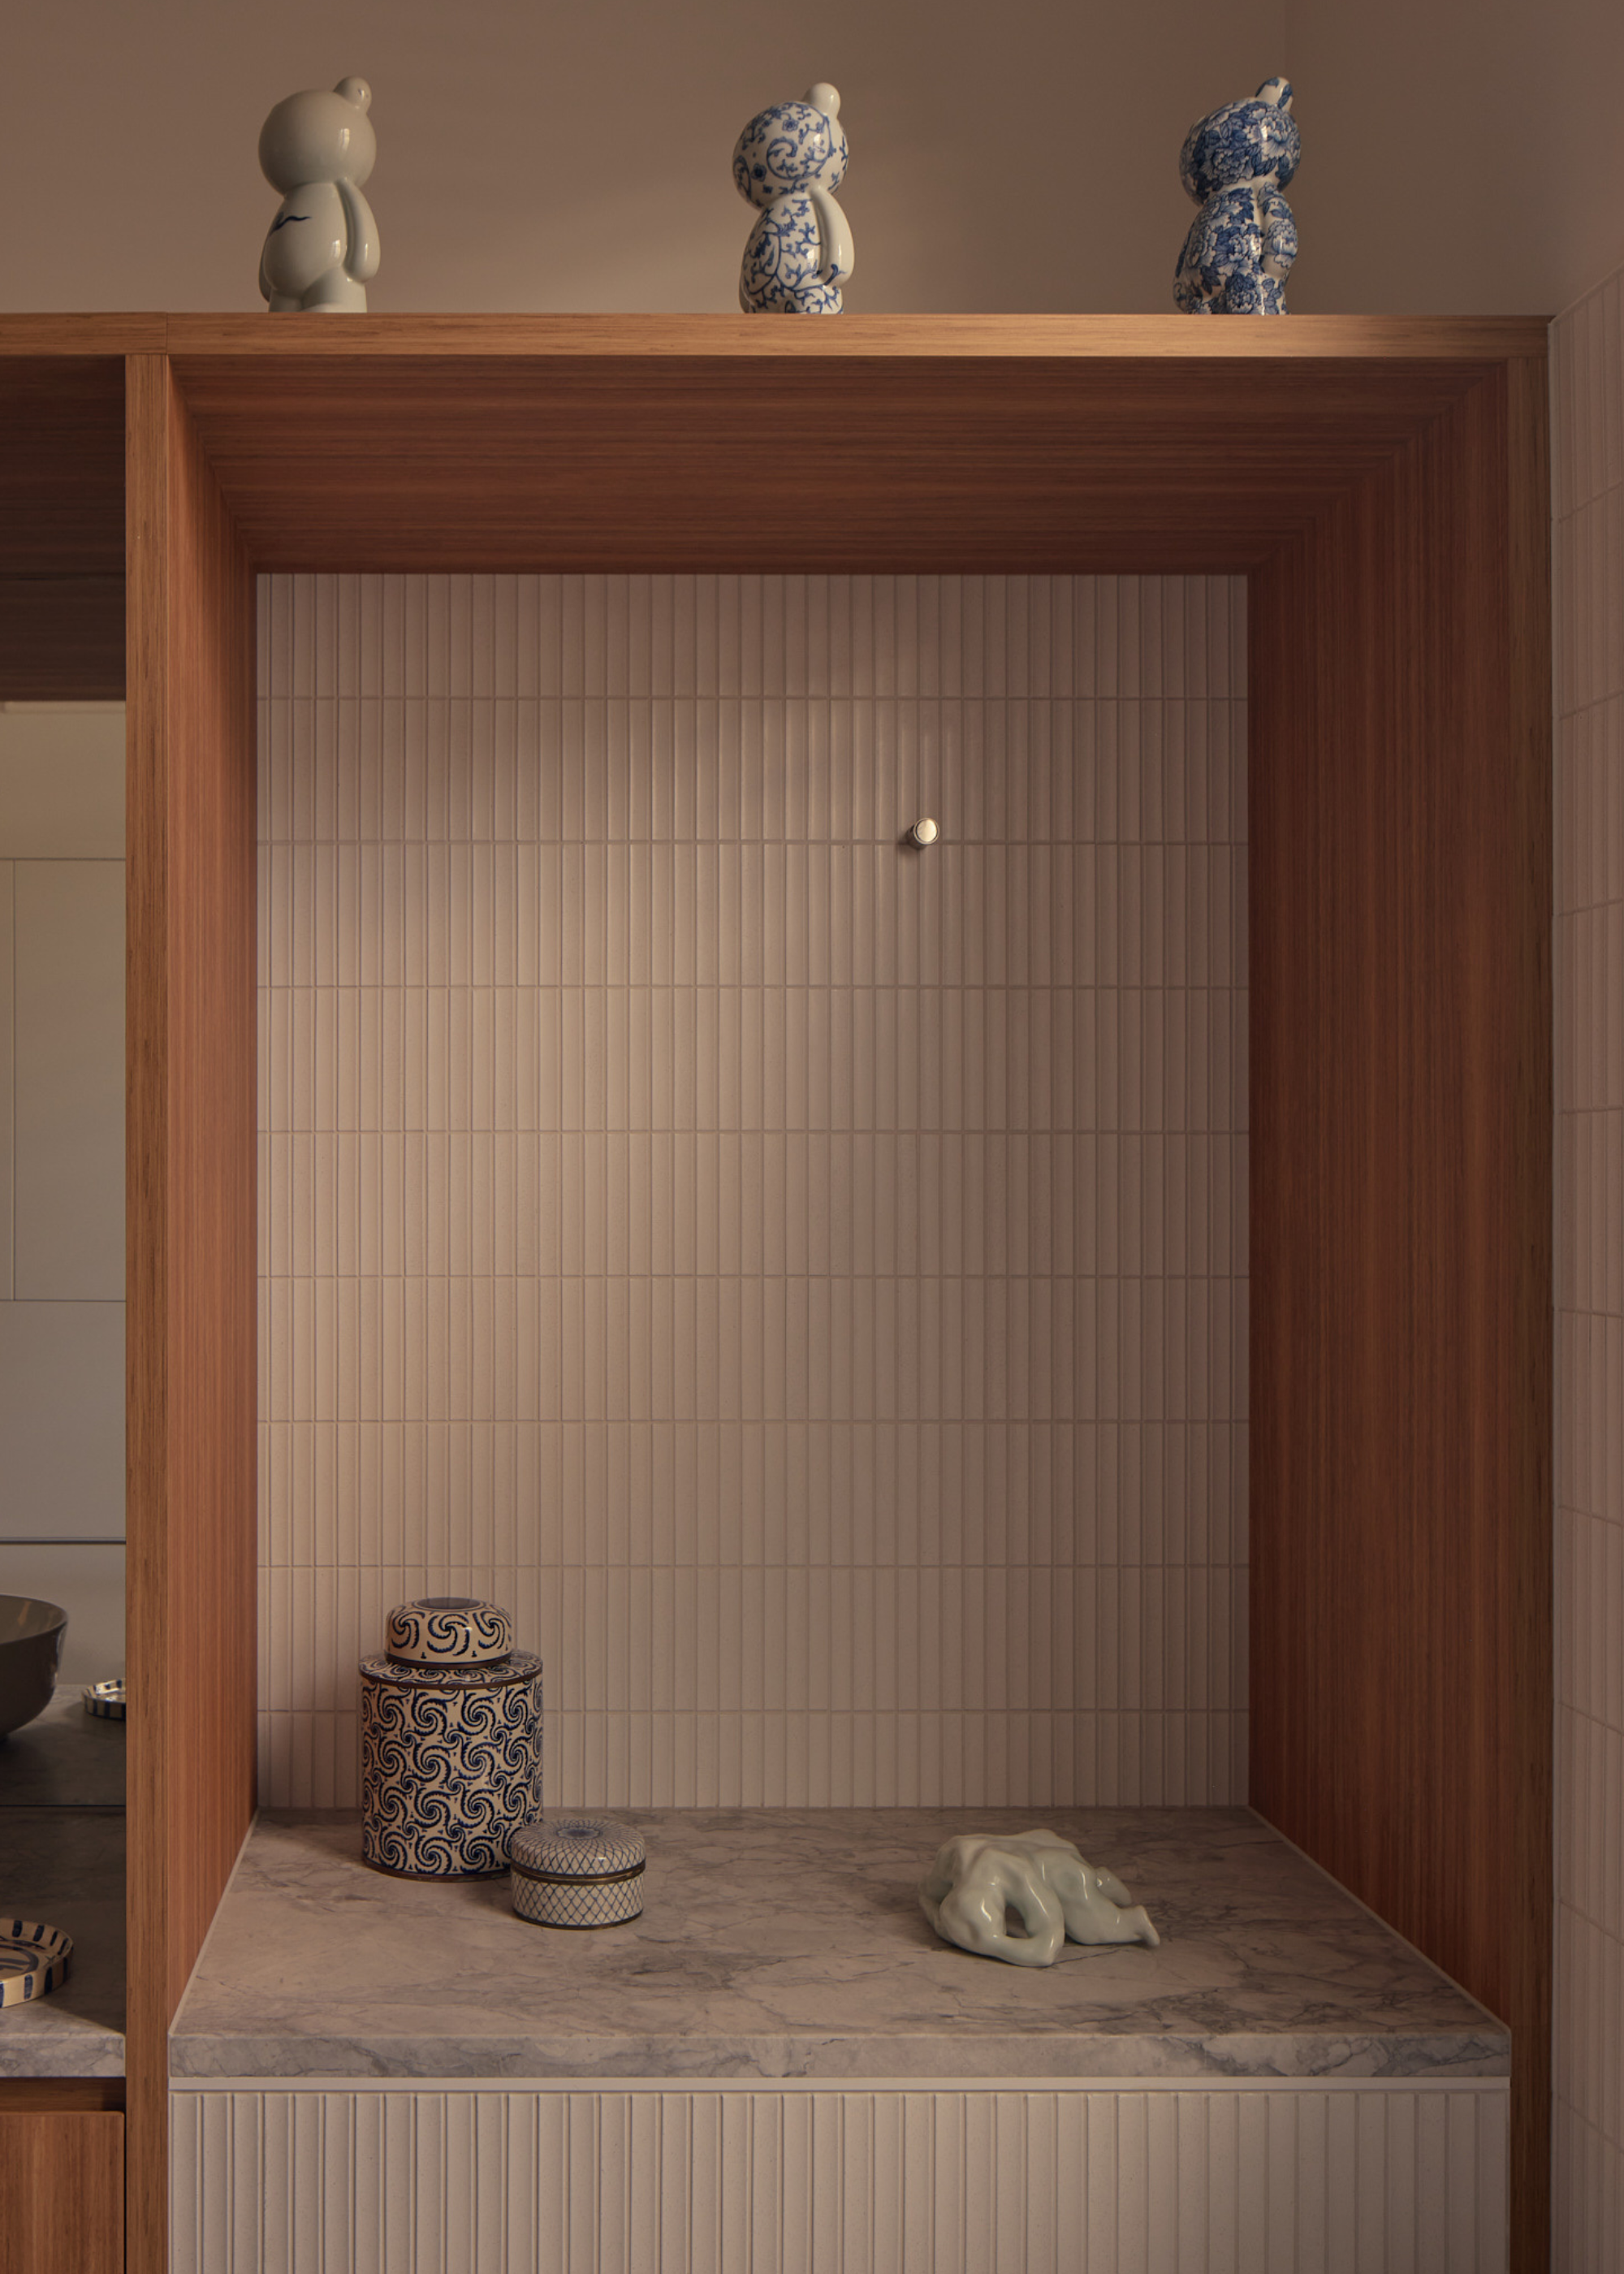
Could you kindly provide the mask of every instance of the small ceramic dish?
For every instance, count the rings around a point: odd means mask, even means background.
[[[124,1679],[121,1677],[108,1680],[86,1686],[83,1693],[85,1713],[94,1717],[122,1721],[126,1718],[126,1694]]]
[[[606,1927],[635,1918],[642,1913],[646,1852],[642,1836],[632,1829],[604,1819],[560,1816],[534,1820],[515,1834],[508,1846],[513,1908],[519,1916],[545,1926],[580,1930]]]
[[[66,1977],[72,1946],[71,1939],[58,1928],[26,1920],[0,1918],[0,2008],[40,1999],[56,1988]]]
[[[387,1658],[401,1664],[436,1667],[489,1665],[509,1655],[513,1648],[512,1624],[507,1612],[493,1604],[467,1598],[436,1598],[395,1606],[388,1618],[386,1645]]]

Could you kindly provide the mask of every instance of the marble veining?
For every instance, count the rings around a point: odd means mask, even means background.
[[[73,1940],[71,1970],[64,1984],[41,1999],[0,2009],[0,2078],[106,2077],[124,2072],[124,1819],[119,1811],[8,1807],[0,1811],[0,1909],[62,1928]]]
[[[513,1917],[506,1879],[423,1884],[367,1871],[354,1815],[288,1813],[261,1818],[247,1846],[170,2035],[175,2076],[408,2076],[741,2078],[1419,2077],[1507,2074],[1510,2041],[1505,2029],[1244,1809],[1056,1809],[1041,1819],[1125,1879],[1162,1928],[1162,1947],[1067,1946],[1052,1969],[1019,1970],[940,1942],[919,1909],[914,1888],[934,1853],[956,1833],[1028,1829],[1031,1811],[925,1810],[617,1811],[648,1845],[643,1916],[608,1935],[548,1934]]]

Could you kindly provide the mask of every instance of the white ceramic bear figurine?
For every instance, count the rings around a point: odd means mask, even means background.
[[[372,95],[365,80],[350,76],[332,90],[297,93],[276,105],[265,121],[259,144],[259,164],[267,180],[284,194],[262,249],[259,286],[272,312],[365,312],[367,282],[379,270],[380,251],[376,222],[362,190],[377,158],[375,132],[367,115]]]
[[[849,226],[834,194],[844,180],[849,155],[846,136],[838,121],[840,94],[831,84],[813,85],[801,102],[773,106],[753,117],[738,139],[732,163],[739,193],[760,213],[744,250],[739,299],[745,312],[838,313],[842,309],[841,281],[853,273],[853,255]]]

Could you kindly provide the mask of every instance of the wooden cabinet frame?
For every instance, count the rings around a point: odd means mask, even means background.
[[[1245,573],[1251,580],[1252,1797],[1259,1810],[1514,2027],[1513,2265],[1545,2265],[1551,1879],[1551,1185],[1549,485],[1545,327],[1525,320],[846,318],[829,323],[714,318],[0,320],[0,375],[125,361],[130,789],[130,2267],[160,2274],[164,2252],[165,2031],[253,1808],[254,1419],[252,580],[257,569]]]

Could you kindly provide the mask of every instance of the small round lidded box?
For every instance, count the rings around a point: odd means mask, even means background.
[[[561,1816],[529,1822],[512,1835],[508,1849],[513,1909],[519,1916],[545,1926],[591,1930],[625,1923],[642,1914],[646,1852],[643,1836],[628,1827],[602,1818]]]

